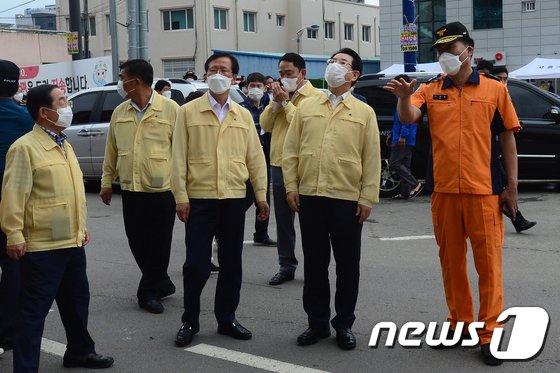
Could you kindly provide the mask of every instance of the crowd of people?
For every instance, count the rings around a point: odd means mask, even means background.
[[[245,78],[248,99],[239,105],[228,96],[232,85],[237,82],[240,66],[234,55],[220,52],[209,56],[204,66],[208,91],[180,106],[169,98],[171,83],[160,80],[152,90],[153,68],[146,60],[129,60],[121,65],[117,90],[126,100],[113,111],[107,139],[100,194],[101,202],[111,205],[114,181],[120,180],[125,235],[141,274],[137,290],[138,307],[155,315],[165,312],[162,299],[177,292],[168,272],[175,215],[184,224],[186,257],[183,267],[184,310],[175,339],[176,347],[188,346],[203,328],[200,322],[201,294],[213,269],[212,248],[215,241],[219,266],[214,309],[218,333],[240,340],[252,339],[252,332],[236,319],[242,283],[242,256],[246,210],[256,205],[254,244],[277,246],[279,271],[268,282],[272,286],[293,280],[298,265],[294,219],[298,213],[303,254],[303,305],[309,327],[295,339],[300,346],[312,345],[329,336],[333,327],[339,348],[349,350],[357,347],[353,327],[359,288],[362,225],[378,201],[381,166],[379,130],[374,110],[351,92],[364,67],[356,51],[345,47],[332,55],[325,68],[326,93],[316,88],[307,80],[305,59],[295,53],[285,53],[278,62],[279,80],[254,71]],[[480,308],[478,319],[486,324],[479,332],[482,361],[496,366],[502,362],[490,353],[489,342],[503,306],[502,263],[503,228],[502,211],[514,220],[517,215],[517,166],[514,133],[521,128],[506,87],[496,76],[481,74],[471,66],[475,44],[462,24],[455,21],[436,30],[434,46],[444,73],[417,88],[405,75],[389,82],[385,88],[398,98],[391,162],[403,179],[402,199],[416,197],[423,187],[410,173],[410,148],[414,146],[414,131],[404,126],[417,124],[425,112],[429,117],[432,142],[432,215],[452,333],[465,333],[456,324],[476,321],[467,271],[466,238],[470,238],[479,279]],[[12,101],[18,87],[19,69],[9,61],[0,61],[0,158],[3,174],[0,215],[2,229],[0,303],[0,347],[14,350],[14,372],[38,372],[40,345],[46,314],[55,299],[68,337],[63,367],[107,368],[114,364],[113,357],[98,354],[87,328],[89,296],[84,247],[90,241],[82,173],[64,130],[72,123],[72,111],[64,92],[55,85],[42,85],[28,91],[26,109]],[[497,110],[470,110],[461,102],[482,96]],[[329,273],[331,250],[336,262],[336,287],[332,319]],[[277,229],[277,243],[268,234],[271,183]],[[494,143],[500,148],[504,167],[496,157]]]

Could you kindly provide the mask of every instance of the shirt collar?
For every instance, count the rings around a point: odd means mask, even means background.
[[[472,73],[467,81],[469,83],[476,84],[480,84],[480,76],[478,71],[473,66],[473,70]],[[446,75],[444,79],[444,81],[442,85],[442,89],[445,89],[449,87],[453,86],[453,83],[449,76],[450,75]]]
[[[327,96],[331,101],[335,100],[339,100],[342,101],[350,94],[350,90],[347,91],[340,96],[336,96],[329,90],[327,90]]]
[[[138,112],[145,112],[152,103],[154,98],[154,94],[155,92],[156,91],[152,90],[152,93],[148,102],[144,108],[142,109],[140,109],[138,105],[131,100],[130,102],[132,107]]]
[[[211,107],[214,108],[220,108],[218,109],[229,108],[230,106],[230,99],[229,94],[226,102],[223,106],[218,103],[209,91],[208,92],[208,96],[210,104]]]
[[[61,146],[62,146],[63,142],[67,139],[67,135],[63,132],[62,132],[59,134],[45,127],[41,126],[39,126],[42,130],[46,132],[53,141]]]

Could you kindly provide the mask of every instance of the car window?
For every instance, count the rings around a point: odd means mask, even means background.
[[[368,103],[374,110],[377,116],[393,116],[396,109],[396,97],[391,93],[385,90],[380,86],[366,86],[368,87],[356,88],[355,92],[365,97]]]
[[[111,116],[115,108],[121,103],[125,101],[118,93],[115,89],[115,91],[105,91],[106,93],[102,108],[100,122],[104,123],[105,122],[110,122]]]
[[[551,103],[542,95],[536,93],[529,89],[512,84],[508,84],[508,89],[517,114],[520,119],[529,118],[542,119],[548,117],[551,109]]]
[[[72,125],[77,125],[90,123],[91,115],[95,104],[97,100],[98,95],[102,93],[100,90],[99,92],[95,92],[85,93],[81,95],[76,96],[71,99],[72,105],[73,117],[72,121]]]

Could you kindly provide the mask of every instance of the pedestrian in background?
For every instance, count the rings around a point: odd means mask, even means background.
[[[39,372],[41,342],[45,321],[55,298],[67,338],[66,350],[63,359],[63,367],[108,368],[113,364],[113,357],[96,354],[94,343],[87,328],[90,296],[86,268],[86,256],[84,247],[91,240],[86,226],[87,214],[83,175],[72,147],[67,141],[63,130],[72,124],[72,112],[65,94],[58,86],[47,84],[30,89],[27,99],[27,107],[36,124],[31,131],[14,142],[8,152],[2,190],[3,199],[0,203],[0,222],[8,240],[7,252],[11,259],[21,261],[21,279],[20,308],[17,315],[14,354],[14,373]]]
[[[278,66],[280,77],[279,81],[269,83],[274,98],[261,114],[261,127],[271,134],[271,142],[270,159],[273,190],[274,207],[277,229],[277,243],[279,270],[269,281],[269,285],[279,285],[294,278],[298,263],[295,253],[296,234],[294,224],[295,214],[286,201],[286,192],[282,170],[282,153],[286,134],[298,106],[307,98],[324,95],[321,91],[315,88],[306,78],[306,66],[305,61],[298,53],[286,53],[280,59]]]
[[[156,83],[154,87],[154,90],[159,94],[170,99],[172,94],[171,89],[171,84],[168,80],[161,79],[156,82]]]
[[[177,113],[178,104],[152,90],[153,68],[147,61],[140,59],[128,60],[120,66],[118,89],[121,96],[129,99],[122,103],[113,111],[107,138],[100,196],[105,205],[110,205],[112,197],[112,184],[118,177],[122,193],[123,215],[125,230],[132,253],[142,273],[137,292],[137,296],[139,307],[151,313],[162,313],[164,309],[161,299],[175,293],[175,287],[167,272],[169,262],[173,229],[175,218],[175,205],[170,183],[172,141]]]
[[[176,335],[175,346],[183,347],[191,343],[193,336],[200,331],[200,297],[210,274],[213,235],[218,237],[218,258],[220,266],[216,288],[214,312],[218,325],[218,332],[236,339],[245,340],[252,338],[252,333],[236,320],[236,311],[239,303],[242,278],[242,257],[246,204],[246,182],[251,181],[259,209],[259,220],[265,220],[270,213],[266,198],[266,165],[264,156],[251,114],[231,99],[229,93],[239,71],[239,65],[235,57],[226,53],[215,53],[205,61],[209,90],[202,96],[181,107],[178,114],[173,142],[173,161],[172,184],[177,216],[185,225],[186,259],[183,268],[184,308],[181,327]]]
[[[387,139],[387,143],[391,148],[389,167],[390,171],[394,172],[399,176],[401,188],[399,194],[393,197],[393,199],[402,199],[407,200],[415,197],[422,192],[423,186],[411,173],[412,152],[416,144],[417,124],[404,124],[400,122],[397,111],[395,110],[393,126],[391,134]],[[400,81],[401,78],[410,83],[410,79],[407,74],[402,74],[395,77],[395,80]]]
[[[15,141],[33,128],[34,123],[26,108],[20,106],[11,98],[18,92],[19,86],[20,68],[11,61],[0,60],[0,202],[2,198],[1,188],[8,150]],[[0,348],[7,351],[13,349],[15,319],[18,312],[18,303],[20,287],[20,262],[9,257],[6,250],[7,246],[7,239],[5,233],[0,229],[0,267],[2,271],[0,282]]]
[[[306,99],[296,111],[287,133],[283,150],[282,165],[288,204],[299,216],[304,257],[304,276],[303,305],[308,317],[308,329],[297,337],[297,343],[302,346],[313,344],[330,335],[329,320],[335,330],[338,347],[346,350],[356,348],[356,338],[352,331],[359,288],[362,225],[371,213],[372,205],[379,201],[379,186],[381,166],[378,125],[373,109],[352,95],[351,88],[362,73],[363,63],[358,54],[350,48],[344,48],[334,54],[327,62],[325,78],[329,88],[328,92]],[[329,271],[331,248],[336,262],[335,316],[331,321]]]

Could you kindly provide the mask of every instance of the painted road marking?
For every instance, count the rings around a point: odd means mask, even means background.
[[[58,356],[63,357],[66,350],[66,345],[65,345],[61,343],[44,338],[42,338],[41,343],[41,351],[54,355]]]
[[[326,371],[314,369],[259,356],[205,344],[199,344],[185,349],[185,351],[233,362],[248,366],[273,372],[286,373],[327,373]]]
[[[433,235],[424,235],[422,236],[405,236],[399,237],[383,238],[379,238],[380,240],[385,241],[400,241],[411,240],[430,239],[435,239],[435,236]]]

